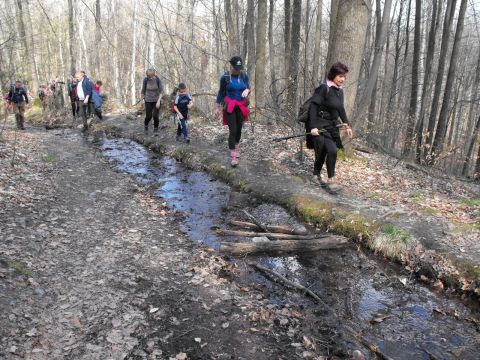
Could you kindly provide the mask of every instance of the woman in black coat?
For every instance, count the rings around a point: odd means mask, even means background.
[[[341,189],[335,184],[335,168],[338,149],[343,147],[340,138],[340,128],[344,126],[349,137],[352,138],[352,130],[347,117],[344,106],[344,99],[342,87],[348,72],[348,67],[340,62],[332,66],[327,76],[327,82],[319,86],[315,91],[309,110],[309,126],[313,140],[315,153],[314,176],[318,176],[321,186],[330,192],[335,193]],[[328,180],[326,182],[322,180],[321,173],[322,167],[326,160]]]

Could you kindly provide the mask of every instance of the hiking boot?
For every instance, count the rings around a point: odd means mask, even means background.
[[[325,187],[326,191],[332,194],[337,194],[342,190],[340,186],[336,185],[336,182],[332,179],[334,178],[329,178],[327,182]]]
[[[88,126],[86,125],[84,125],[81,131],[83,133],[87,132],[88,130]]]
[[[158,128],[154,128],[153,132],[154,136],[158,136],[158,130],[159,132]]]
[[[186,143],[190,143],[190,139],[188,137],[188,136],[184,138],[184,140]]]
[[[176,141],[179,142],[181,141],[181,137],[178,135],[176,135]]]
[[[240,149],[239,144],[236,144],[235,146],[235,150],[237,154],[237,158],[240,158]]]
[[[144,129],[145,136],[146,135],[148,134],[148,126],[145,126]]]
[[[235,150],[234,150],[230,152],[230,161],[231,167],[236,167],[238,164],[237,154]]]
[[[327,182],[323,181],[322,177],[320,176],[322,175],[316,175],[318,181],[321,187],[321,188],[325,188],[327,186]]]

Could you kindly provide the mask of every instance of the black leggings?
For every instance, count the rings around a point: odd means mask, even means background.
[[[313,137],[315,155],[314,170],[313,175],[320,175],[323,165],[326,162],[328,178],[334,177],[335,173],[335,168],[337,156],[338,149],[335,141],[329,133],[323,134]]]
[[[235,106],[233,112],[229,114],[225,110],[225,115],[229,129],[229,134],[228,143],[229,149],[234,150],[236,144],[238,144],[241,138],[241,134],[244,118],[240,108],[237,106]]]
[[[156,108],[156,102],[145,102],[145,107],[146,115],[144,125],[145,123],[145,127],[148,127],[148,125],[153,115],[154,124],[154,128],[157,129],[159,126],[159,109]]]

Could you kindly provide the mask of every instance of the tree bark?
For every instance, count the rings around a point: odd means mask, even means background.
[[[95,7],[95,45],[96,49],[95,54],[95,65],[96,75],[99,76],[100,74],[100,57],[101,41],[102,37],[101,32],[101,9],[100,0],[96,0]]]
[[[414,143],[413,139],[417,108],[418,95],[419,77],[420,57],[421,35],[421,0],[416,0],[415,17],[414,42],[414,49],[412,67],[412,74],[411,89],[410,100],[407,123],[406,137],[404,147],[404,154],[409,154]]]
[[[317,5],[317,14],[315,30],[315,37],[313,59],[312,70],[311,89],[315,88],[322,82],[319,78],[319,70],[321,54],[321,40],[322,30],[323,0],[318,0]]]
[[[423,82],[419,120],[416,132],[416,150],[415,159],[417,163],[421,163],[424,134],[424,125],[427,97],[430,92],[431,87],[430,84],[436,40],[436,35],[440,20],[441,13],[442,1],[433,0],[431,23],[428,38],[427,52],[426,56],[424,77]]]
[[[278,109],[278,103],[277,98],[278,94],[277,87],[277,78],[275,68],[276,70],[275,57],[275,49],[273,29],[274,13],[274,8],[275,10],[274,4],[275,0],[269,0],[270,4],[269,15],[269,25],[268,29],[269,49],[270,71],[271,84],[270,87],[270,93],[273,100],[274,109]]]
[[[332,236],[327,238],[315,240],[293,240],[275,241],[252,243],[238,243],[220,242],[220,253],[227,254],[234,256],[261,255],[259,254],[277,255],[310,253],[328,249],[333,249],[345,246],[348,244],[348,239],[340,236]]]
[[[232,8],[231,1],[229,0],[225,0],[224,7],[225,5],[225,14],[226,22],[228,37],[229,53],[229,57],[236,55],[240,55],[237,52],[237,35],[235,31],[235,25],[233,21]]]
[[[74,25],[73,4],[73,0],[68,0],[68,35],[69,51],[69,55],[70,65],[69,67],[70,75],[74,75],[76,67],[75,63],[74,48]]]
[[[439,57],[439,63],[437,71],[437,75],[435,83],[433,99],[432,98],[431,110],[429,116],[428,129],[426,141],[427,145],[432,145],[434,136],[435,127],[437,112],[439,105],[440,96],[442,88],[444,75],[444,71],[446,63],[450,35],[450,31],[455,11],[456,0],[448,0],[444,18],[441,46]]]
[[[263,109],[265,106],[265,59],[266,49],[266,21],[268,8],[267,0],[258,0],[257,3],[258,19],[262,19],[257,23],[256,40],[256,61],[255,84],[255,104],[256,108]]]
[[[27,85],[30,90],[35,89],[39,86],[36,80],[35,75],[36,70],[33,61],[30,60],[31,56],[26,32],[25,27],[25,22],[24,18],[25,18],[23,6],[23,0],[16,0],[17,12],[17,16],[18,34],[20,38],[19,40],[23,47],[23,62],[27,62],[30,66],[30,74],[27,79],[32,82]]]
[[[378,73],[380,67],[382,56],[384,46],[388,32],[388,28],[391,10],[392,0],[385,0],[383,12],[383,16],[381,17],[377,15],[377,21],[381,18],[381,23],[377,25],[374,54],[372,64],[369,71],[369,75],[367,81],[362,97],[362,99],[359,103],[359,108],[356,115],[360,118],[364,118],[366,114],[368,107],[371,103],[373,93],[377,83]],[[380,14],[380,9],[377,9],[377,13]],[[379,1],[377,3],[379,6]]]
[[[294,234],[299,235],[307,235],[307,230],[300,230],[284,225],[277,226],[273,225],[266,225],[269,232],[276,233]],[[231,225],[255,231],[260,231],[262,230],[257,224],[241,221],[230,220],[229,223]]]
[[[450,102],[453,93],[452,88],[454,82],[460,47],[467,4],[467,0],[462,0],[460,7],[454,41],[448,74],[441,108],[434,140],[432,147],[432,161],[443,150],[445,137],[448,124],[448,117]]]
[[[300,40],[300,32],[302,12],[301,14],[302,0],[293,0],[292,19],[292,24],[290,44],[291,44],[291,54],[288,75],[287,102],[286,100],[287,108],[286,107],[287,116],[293,121],[296,105],[296,101],[298,86],[298,80],[297,82],[299,60]]]
[[[137,0],[133,0],[133,16],[132,23],[133,21],[132,48],[131,60],[130,71],[130,87],[131,105],[136,105],[136,38],[137,36],[136,31],[137,27],[136,20],[137,4]]]
[[[247,47],[247,71],[253,81],[255,77],[254,73],[255,69],[255,5],[254,0],[247,0],[247,12],[246,25]]]
[[[332,38],[335,41],[330,41],[328,51],[328,57],[327,70],[334,63],[339,61],[347,65],[350,69],[347,82],[345,88],[345,107],[347,114],[351,114],[355,101],[357,90],[357,86],[360,75],[360,71],[369,17],[369,3],[361,0],[338,0],[338,6],[337,15],[335,21],[335,33]]]
[[[286,80],[287,85],[288,83],[288,78],[290,62],[291,52],[291,16],[292,18],[291,11],[291,0],[285,0],[284,3],[284,61],[284,77]]]

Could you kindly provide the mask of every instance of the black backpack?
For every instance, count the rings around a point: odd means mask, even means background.
[[[304,124],[308,123],[310,106],[313,99],[314,95],[312,95],[301,105],[298,113],[297,120],[299,122]],[[329,87],[327,85],[326,95],[328,95],[329,91]]]

